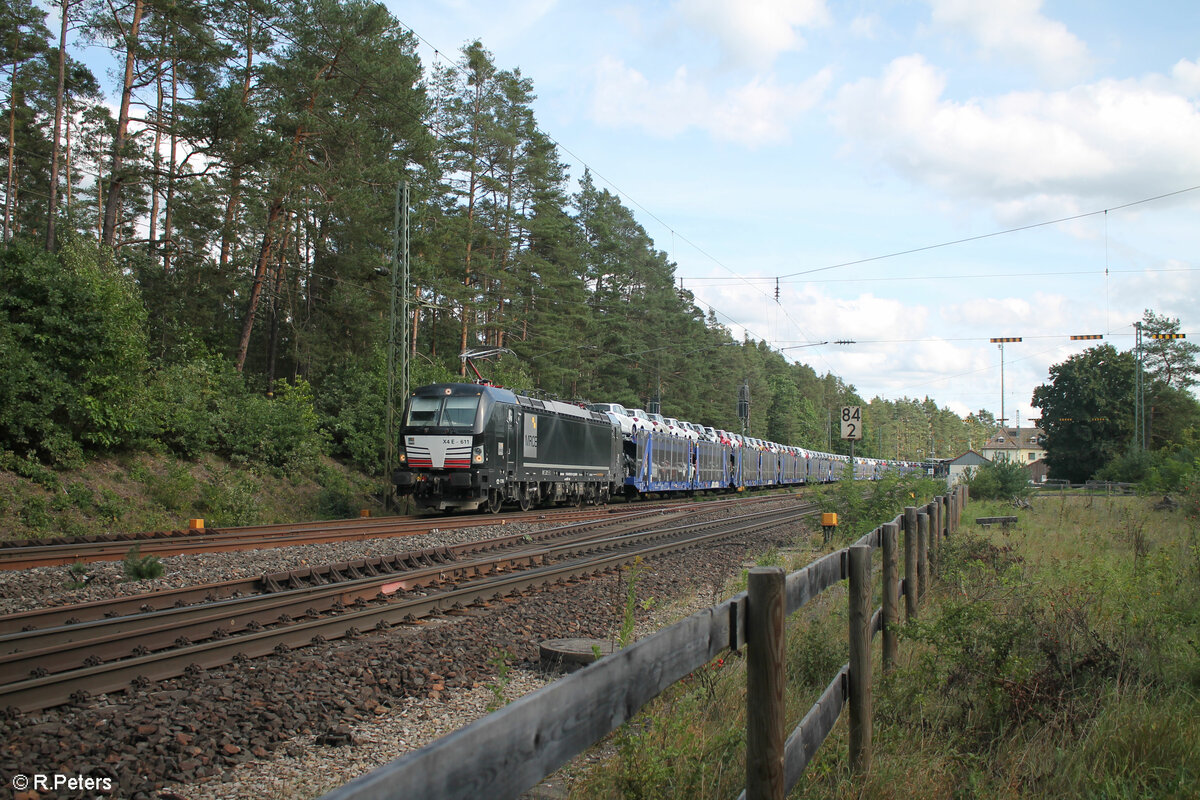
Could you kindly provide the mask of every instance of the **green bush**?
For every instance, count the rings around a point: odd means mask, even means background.
[[[227,405],[223,416],[221,434],[223,448],[232,460],[261,463],[287,471],[313,465],[328,449],[328,440],[319,423],[310,386],[302,378],[294,385],[281,383],[275,397],[269,397],[247,392],[240,396],[236,408]]]
[[[1200,461],[1190,447],[1182,446],[1172,450],[1145,451],[1138,449],[1132,449],[1111,461],[1095,475],[1098,479],[1118,482],[1137,483],[1143,492],[1153,494],[1162,494],[1180,491],[1200,469]]]
[[[147,393],[148,401],[143,413],[146,419],[145,428],[170,451],[186,458],[195,458],[206,453],[214,453],[242,463],[262,464],[285,471],[292,471],[313,463],[328,451],[328,439],[321,427],[311,388],[303,379],[292,385],[280,382],[275,396],[267,396],[249,385],[228,361],[209,355],[202,355],[185,362],[165,366],[156,372]]]
[[[1146,479],[1150,472],[1161,464],[1162,456],[1154,452],[1135,448],[1128,451],[1112,460],[1096,473],[1095,477],[1100,480],[1128,483],[1140,483]]]
[[[93,508],[95,504],[95,497],[93,492],[86,484],[76,481],[69,484],[66,488],[66,492],[67,496],[75,507],[81,511],[87,512]]]
[[[164,474],[150,473],[140,480],[145,487],[149,497],[167,511],[176,512],[189,509],[196,490],[197,480],[183,463],[169,463]]]
[[[318,494],[317,503],[317,512],[319,517],[323,519],[345,519],[354,515],[355,494],[349,482],[344,475],[331,468],[323,468],[318,475],[318,481],[322,488]]]
[[[242,381],[230,365],[218,358],[202,356],[182,363],[166,365],[156,372],[149,387],[146,414],[153,436],[171,452],[186,458],[194,458],[217,449],[221,417],[230,401],[242,393]]]
[[[350,461],[371,475],[382,475],[384,467],[387,412],[387,354],[381,347],[367,357],[346,362],[314,381],[319,387],[315,400],[322,427],[327,433],[332,445],[332,454]],[[433,383],[455,381],[461,379],[441,366],[420,362],[411,365],[410,386],[416,387]],[[406,398],[397,395],[394,408],[396,431],[400,426]]]
[[[212,480],[200,484],[200,497],[197,507],[211,527],[224,527],[256,524],[262,519],[263,511],[258,495],[258,487],[251,475],[226,469],[219,469]]]
[[[36,531],[44,531],[49,527],[50,523],[46,500],[42,497],[35,496],[26,499],[19,513],[20,521],[27,527]]]
[[[130,503],[108,488],[102,488],[101,493],[101,498],[95,505],[97,517],[110,525],[116,525],[125,515],[129,511]]]
[[[55,472],[30,455],[22,457],[5,450],[0,450],[0,469],[8,470],[20,476],[28,479],[48,490],[56,490],[59,486],[59,478]]]
[[[360,363],[348,362],[323,378],[317,400],[318,411],[321,415],[323,428],[328,432],[336,455],[347,458],[370,474],[382,474],[385,457],[386,412],[386,358],[377,355],[370,367]],[[396,418],[398,423],[402,412],[403,398],[397,401]]]
[[[830,486],[820,487],[814,498],[826,511],[835,511],[839,514],[838,531],[843,537],[856,538],[868,532],[881,523],[889,521],[905,507],[918,504],[918,498],[928,498],[945,491],[945,482],[918,474],[887,473],[877,481],[856,480],[847,469],[840,480]]]
[[[1010,499],[1027,496],[1031,490],[1029,483],[1030,473],[1016,461],[998,460],[981,466],[974,470],[968,481],[970,495],[973,500],[996,499]]]
[[[72,239],[55,255],[18,241],[0,251],[0,317],[7,322],[0,327],[0,363],[4,363],[4,378],[0,383],[0,447],[57,466],[79,465],[86,450],[111,450],[131,444],[143,435],[136,410],[140,404],[147,357],[145,333],[146,315],[135,286],[108,263],[100,248]]]

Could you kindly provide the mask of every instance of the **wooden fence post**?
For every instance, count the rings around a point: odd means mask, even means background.
[[[935,498],[926,506],[929,517],[929,525],[926,538],[927,552],[926,562],[928,570],[926,575],[932,574],[934,561],[936,560],[936,549],[939,541],[938,537],[941,521],[941,504],[939,498]],[[922,598],[926,594],[928,589],[925,580],[922,580]]]
[[[940,498],[938,503],[939,517],[939,524],[937,536],[936,547],[939,553],[942,544],[949,530],[950,522],[950,513],[949,496],[947,495]]]
[[[849,724],[849,750],[851,769],[854,774],[863,774],[870,770],[872,756],[871,747],[872,683],[870,650],[871,590],[871,548],[866,546],[851,546],[849,550]]]
[[[918,551],[917,556],[917,572],[919,576],[918,583],[920,588],[917,601],[923,601],[928,591],[929,572],[928,553],[930,522],[930,515],[926,511],[918,513],[917,534],[916,538]]]
[[[930,525],[928,539],[929,556],[928,560],[929,574],[933,575],[937,557],[937,549],[941,541],[941,531],[944,524],[944,508],[941,497],[935,497],[931,504]],[[924,589],[928,592],[928,586],[923,585]]]
[[[778,567],[755,567],[749,573],[747,621],[747,729],[746,792],[747,800],[784,800],[784,772],[785,606],[785,571]]]
[[[906,620],[914,620],[918,614],[918,590],[919,586],[918,563],[918,511],[916,507],[905,507],[904,514],[905,548],[904,556]]]
[[[883,601],[882,664],[884,672],[890,672],[895,666],[898,654],[899,601],[898,552],[898,535],[899,526],[895,523],[887,523],[882,526],[882,587]]]

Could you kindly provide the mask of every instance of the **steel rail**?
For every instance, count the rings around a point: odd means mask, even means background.
[[[417,568],[418,564],[406,562],[422,558],[435,558],[437,552],[448,551],[456,557],[490,551],[519,544],[569,536],[592,529],[603,530],[641,519],[670,517],[682,513],[661,509],[644,509],[640,508],[589,522],[577,522],[526,533],[485,539],[387,556],[266,574],[256,577],[168,589],[78,604],[32,610],[0,616],[0,635],[42,628],[76,624],[102,618],[157,610],[198,602],[213,602],[240,594],[247,595],[298,587],[298,583],[322,572],[371,574],[394,573],[402,569]]]
[[[568,542],[534,548],[525,544],[525,536],[509,537],[517,548],[503,555],[458,562],[448,548],[418,552],[406,562],[424,561],[429,566],[381,575],[373,575],[221,600],[201,605],[168,608],[129,616],[103,618],[88,622],[0,635],[0,683],[96,664],[212,638],[221,638],[300,617],[312,617],[405,592],[466,580],[561,559],[677,536],[704,529],[703,524],[670,528],[657,527],[647,532],[643,520],[629,520],[622,526],[628,530],[614,535],[610,525],[570,526]]]
[[[123,560],[135,544],[141,555],[169,556],[173,555],[263,549],[304,544],[339,542],[426,534],[431,531],[545,520],[564,522],[593,519],[630,512],[628,507],[605,507],[576,508],[553,511],[545,509],[488,516],[422,517],[399,517],[366,522],[358,520],[220,529],[209,529],[202,533],[142,539],[123,539],[115,541],[83,541],[60,544],[23,544],[0,547],[0,570],[8,570],[73,564],[79,562]],[[695,507],[700,504],[675,501],[640,510],[659,511],[682,507]],[[726,499],[704,503],[707,509],[732,501]]]
[[[790,514],[723,520],[719,528],[697,536],[671,540],[594,558],[576,559],[531,569],[519,574],[489,577],[468,586],[418,598],[408,598],[395,603],[307,621],[227,639],[217,639],[195,645],[21,681],[0,686],[0,707],[15,707],[23,711],[39,710],[98,693],[118,691],[131,685],[147,685],[152,681],[177,676],[188,670],[208,668],[331,639],[357,635],[371,628],[385,629],[396,623],[481,604],[549,583],[562,582],[604,572],[639,557],[652,558],[670,552],[688,549],[722,538],[778,526],[813,514],[811,507],[792,509]]]
[[[246,581],[243,585],[271,586],[269,591],[216,600],[200,605],[169,607],[126,616],[104,617],[86,622],[0,634],[0,682],[9,682],[24,669],[45,672],[48,660],[69,669],[83,665],[85,659],[94,663],[154,651],[182,642],[222,637],[296,616],[310,616],[415,589],[469,579],[514,568],[525,567],[565,553],[589,551],[614,540],[611,520],[601,524],[572,525],[541,533],[544,540],[567,538],[569,543],[534,547],[526,534],[457,546],[453,548],[438,548],[406,554],[404,570],[285,587],[291,577],[314,571],[310,568]],[[628,519],[616,529],[627,528],[626,536],[646,527],[645,519]],[[460,562],[457,556],[500,550],[502,554]],[[659,521],[669,517],[657,515]]]

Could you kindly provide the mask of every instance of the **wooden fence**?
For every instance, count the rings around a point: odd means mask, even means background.
[[[1106,495],[1127,495],[1131,496],[1137,494],[1138,484],[1118,482],[1090,480],[1083,483],[1071,483],[1065,480],[1057,479],[1049,479],[1041,483],[1033,484],[1032,488],[1034,492],[1039,494],[1058,493],[1080,490],[1087,494],[1093,494],[1102,493]]]
[[[867,770],[871,759],[871,637],[883,632],[882,667],[889,670],[896,658],[901,598],[908,618],[916,617],[943,539],[957,529],[967,494],[961,485],[921,507],[911,507],[846,548],[836,551],[787,576],[781,568],[751,569],[749,591],[693,615],[518,700],[468,726],[403,756],[326,794],[324,800],[377,800],[415,797],[436,800],[515,798],[627,721],[659,693],[728,650],[747,647],[747,787],[743,798],[781,798],[792,788],[848,703],[850,716],[850,760],[854,770]],[[828,588],[849,577],[850,661],[844,665],[795,730],[784,740],[784,619]],[[883,606],[871,613],[871,552],[882,548]],[[899,580],[899,531],[904,530],[904,580]]]

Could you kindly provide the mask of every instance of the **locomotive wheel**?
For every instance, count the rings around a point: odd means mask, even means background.
[[[495,514],[500,513],[503,502],[503,498],[501,492],[496,489],[490,489],[489,493],[487,506],[490,513]]]
[[[521,487],[519,498],[519,506],[522,511],[529,511],[533,505],[529,487],[526,485]]]

